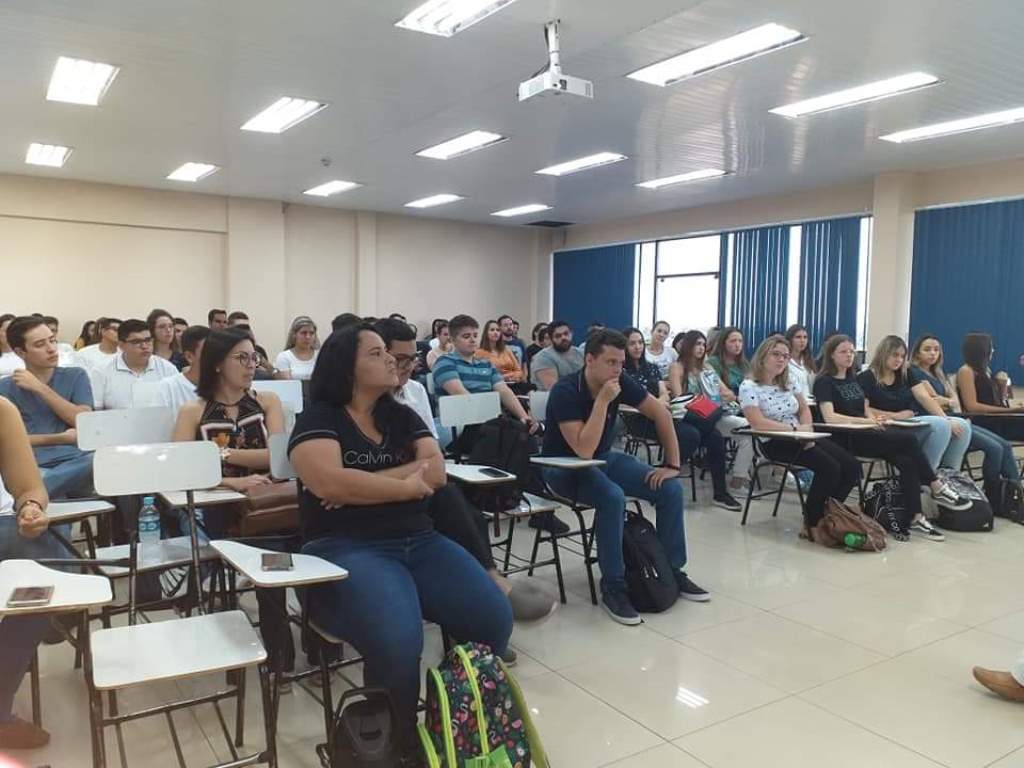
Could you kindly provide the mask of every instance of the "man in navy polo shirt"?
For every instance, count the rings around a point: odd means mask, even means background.
[[[683,570],[687,560],[683,514],[683,490],[678,478],[680,469],[680,452],[669,409],[623,372],[626,338],[614,330],[600,329],[590,335],[585,346],[585,369],[560,379],[550,393],[546,412],[547,424],[542,455],[603,459],[605,465],[581,470],[544,469],[545,480],[558,493],[594,507],[598,562],[601,570],[602,608],[617,622],[636,626],[641,620],[626,592],[622,544],[626,495],[654,503],[658,536],[673,567],[682,598],[701,602],[709,600],[709,594],[691,581]],[[632,406],[653,421],[667,460],[663,467],[653,468],[628,455],[612,449],[614,430],[620,404]]]

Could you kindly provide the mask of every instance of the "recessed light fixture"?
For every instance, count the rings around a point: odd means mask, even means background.
[[[882,140],[895,143],[906,143],[941,137],[983,129],[1008,125],[1024,121],[1024,107],[980,115],[901,131],[881,136]]]
[[[422,150],[416,153],[417,156],[433,159],[449,160],[503,142],[508,138],[496,133],[479,130],[474,130],[434,146]]]
[[[721,177],[728,175],[726,171],[719,169],[704,169],[682,174],[654,179],[642,182],[636,184],[637,187],[656,190],[668,186],[688,182]]]
[[[169,180],[189,182],[196,182],[214,173],[219,170],[218,166],[210,164],[193,162],[186,162],[166,177]]]
[[[660,86],[665,86],[801,42],[807,39],[801,32],[773,23],[768,23],[716,42],[700,47],[628,74],[630,78]]]
[[[98,104],[118,73],[120,68],[109,64],[61,56],[58,59],[51,78],[46,96],[47,100],[94,106]]]
[[[491,215],[499,217],[514,217],[547,210],[551,210],[551,206],[540,204],[528,204],[520,206],[506,209],[493,212]]]
[[[279,134],[301,122],[327,107],[325,103],[293,97],[284,96],[240,126],[242,130]]]
[[[430,0],[419,6],[394,25],[406,29],[444,37],[450,37],[470,27],[510,4],[516,0]]]
[[[327,197],[351,190],[363,186],[355,182],[340,180],[333,180],[304,191],[303,194],[312,196]]]
[[[608,152],[601,152],[538,170],[537,174],[556,176],[563,176],[625,160],[627,156],[616,153]]]
[[[29,164],[53,167],[62,167],[65,163],[72,152],[72,148],[58,145],[53,145],[37,143],[31,143],[26,154],[25,162]]]
[[[442,193],[416,200],[405,204],[405,207],[414,208],[429,208],[447,204],[465,199],[458,195],[447,193]]]
[[[865,103],[903,94],[938,84],[940,80],[936,76],[921,72],[914,72],[851,88],[771,109],[770,112],[789,118],[797,118],[803,116],[842,108]]]

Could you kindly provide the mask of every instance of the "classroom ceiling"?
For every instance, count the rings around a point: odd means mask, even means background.
[[[999,160],[1024,155],[1024,124],[899,146],[877,139],[882,133],[1024,105],[1024,2],[1004,0],[518,0],[475,26],[445,40],[392,26],[421,0],[215,0],[0,0],[0,172],[273,199],[343,208],[409,213],[403,203],[440,192],[458,193],[467,199],[414,215],[517,225],[541,218],[582,223],[855,181],[889,170],[917,170]],[[807,34],[806,42],[664,88],[625,78],[634,69],[770,21]],[[894,98],[794,120],[768,113],[773,106],[920,69],[940,77],[944,84]],[[59,55],[117,64],[122,69],[99,108],[48,102],[44,95]],[[560,18],[564,70],[594,82],[595,99],[549,98],[517,103],[516,88],[546,63],[543,22]],[[281,135],[242,132],[239,125],[284,94],[329,102],[329,108]],[[414,152],[472,129],[492,130],[510,138],[497,146],[447,162],[418,158]],[[541,167],[605,150],[629,156],[624,162],[562,178],[535,175]],[[723,167],[734,175],[652,191],[634,187],[635,182],[708,167]],[[26,148],[33,140],[75,148],[63,169],[25,165]],[[213,162],[223,170],[195,184],[167,181],[164,176],[185,161]],[[336,177],[365,185],[326,200],[301,195],[303,190]],[[494,210],[533,202],[550,204],[553,210],[520,219],[495,219]]]

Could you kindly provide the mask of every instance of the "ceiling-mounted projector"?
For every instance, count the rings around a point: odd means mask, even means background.
[[[518,90],[519,101],[522,102],[535,96],[566,95],[593,98],[593,85],[591,81],[564,74],[561,69],[558,30],[558,20],[549,22],[545,26],[545,35],[548,47],[549,61],[548,66],[540,73],[520,84]]]

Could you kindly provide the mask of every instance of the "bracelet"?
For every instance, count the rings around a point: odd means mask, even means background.
[[[25,508],[30,504],[36,506],[39,510],[41,512],[45,511],[42,505],[37,500],[33,499],[27,499],[16,511],[16,517],[20,516]]]

